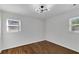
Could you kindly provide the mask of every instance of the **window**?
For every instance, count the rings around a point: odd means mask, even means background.
[[[7,32],[17,32],[21,31],[21,21],[20,20],[8,19],[7,22]]]
[[[71,18],[69,22],[69,29],[70,31],[79,33],[79,17],[73,17],[75,18]]]

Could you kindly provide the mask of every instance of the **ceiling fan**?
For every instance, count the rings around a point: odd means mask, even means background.
[[[49,11],[50,11],[51,7],[55,5],[52,4],[37,4],[33,5],[33,9],[36,10],[34,11],[41,14],[46,12]]]

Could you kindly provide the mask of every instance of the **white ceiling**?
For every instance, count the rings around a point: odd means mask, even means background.
[[[32,4],[0,4],[0,9],[4,10],[5,11],[16,13],[21,14],[27,16],[35,17],[40,18],[45,18],[46,19],[58,14],[71,10],[75,8],[79,7],[78,3],[76,6],[73,6],[73,4],[56,4],[52,7],[50,11],[43,13],[45,14],[40,14],[36,13],[32,6]]]

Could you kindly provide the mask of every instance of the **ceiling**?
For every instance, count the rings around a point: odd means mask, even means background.
[[[0,4],[0,9],[6,11],[14,13],[21,14],[27,16],[38,18],[48,19],[49,18],[55,15],[68,11],[76,8],[79,7],[78,3],[77,5],[69,4],[56,4],[50,9],[51,10],[42,14],[40,14],[34,11],[36,10],[33,9],[33,5],[32,7],[33,4]]]

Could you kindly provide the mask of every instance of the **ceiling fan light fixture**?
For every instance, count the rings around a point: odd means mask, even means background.
[[[43,13],[49,11],[50,11],[50,10],[53,5],[49,4],[37,4],[33,5],[33,10],[34,8],[35,12],[39,13]]]

